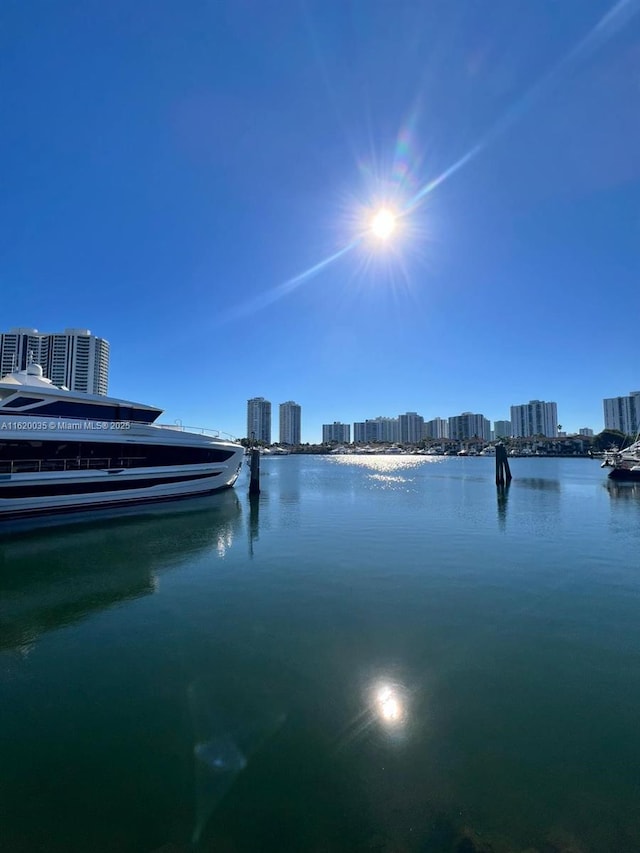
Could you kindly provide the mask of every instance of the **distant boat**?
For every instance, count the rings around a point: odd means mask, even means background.
[[[496,450],[495,446],[491,445],[482,450],[479,455],[482,456],[490,456],[495,457],[496,455]]]

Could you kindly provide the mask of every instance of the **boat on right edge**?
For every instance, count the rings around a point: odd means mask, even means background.
[[[628,446],[619,450],[605,451],[603,460],[601,467],[607,467],[611,468],[609,475],[610,480],[640,482],[640,430],[634,441]]]

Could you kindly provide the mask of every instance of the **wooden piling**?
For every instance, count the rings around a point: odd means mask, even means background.
[[[505,445],[499,442],[496,446],[496,485],[508,485],[512,479]]]
[[[260,495],[260,455],[258,446],[251,449],[250,474],[249,495]]]

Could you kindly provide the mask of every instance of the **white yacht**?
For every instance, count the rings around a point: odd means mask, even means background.
[[[75,392],[56,386],[44,376],[41,366],[32,362],[23,370],[14,370],[0,380],[0,519],[13,518],[72,510],[108,507],[172,499],[209,493],[233,486],[241,469],[244,448],[236,442],[202,432],[188,432],[180,426],[165,426],[154,423],[163,411],[154,407],[109,397]]]
[[[609,451],[605,451],[603,461],[600,467],[611,467],[609,477],[614,480],[619,480],[640,481],[640,432],[639,430],[634,441],[620,450],[615,449]]]

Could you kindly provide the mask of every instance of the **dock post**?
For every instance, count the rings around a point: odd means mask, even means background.
[[[260,494],[260,456],[259,449],[257,446],[252,448],[251,452],[250,469],[250,476],[249,495],[251,496]]]
[[[508,485],[512,479],[505,445],[499,442],[496,446],[496,485]]]

